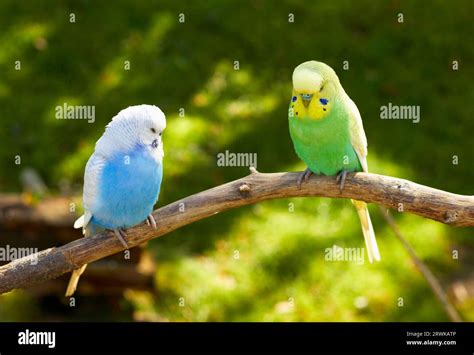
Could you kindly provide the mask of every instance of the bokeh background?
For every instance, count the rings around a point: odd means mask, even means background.
[[[8,1],[0,1],[0,191],[32,210],[51,201],[52,223],[0,223],[0,245],[44,248],[63,244],[82,235],[69,224],[80,211],[83,173],[86,162],[107,122],[122,108],[141,103],[156,104],[167,114],[168,127],[165,133],[165,174],[158,206],[246,175],[247,167],[217,167],[216,155],[224,151],[258,153],[258,170],[264,172],[297,171],[305,168],[295,155],[286,125],[293,67],[310,58],[326,62],[336,70],[345,89],[359,107],[369,143],[369,167],[372,172],[406,178],[416,182],[460,194],[473,194],[473,45],[473,1],[153,1]],[[133,250],[131,261],[119,254],[100,263],[82,277],[74,308],[63,295],[69,275],[25,290],[17,290],[0,296],[0,321],[50,320],[230,321],[444,321],[448,319],[433,293],[383,219],[375,205],[370,207],[382,257],[382,263],[325,262],[324,250],[333,246],[360,247],[365,246],[355,210],[348,200],[307,198],[271,201],[227,212],[187,226]],[[411,214],[394,213],[399,226],[420,257],[438,277],[464,320],[474,320],[473,229],[452,228]],[[408,120],[380,120],[380,107],[389,103],[400,105],[421,105],[421,121],[417,125]],[[55,106],[64,104],[95,105],[96,121],[55,119]],[[78,202],[77,213],[69,213],[69,202]],[[47,189],[33,187],[43,185],[30,176],[40,177]],[[15,70],[15,61],[21,61],[21,70]],[[124,70],[124,61],[130,61],[130,70]],[[343,61],[349,61],[349,70],[343,70]],[[21,155],[21,165],[15,165],[16,156]],[[185,23],[179,22],[179,14],[185,14]],[[459,62],[459,70],[453,70],[453,61]],[[289,22],[289,14],[294,14],[294,23]],[[405,22],[398,22],[400,12]]]

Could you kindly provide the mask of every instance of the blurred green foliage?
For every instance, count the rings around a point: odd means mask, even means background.
[[[143,103],[159,105],[167,115],[169,125],[165,133],[165,175],[158,206],[245,175],[248,168],[217,167],[216,154],[226,151],[258,153],[258,169],[267,172],[303,170],[304,166],[296,157],[288,134],[287,115],[293,67],[310,58],[326,62],[337,71],[345,89],[359,107],[369,143],[369,166],[372,172],[401,177],[455,193],[472,194],[473,168],[473,45],[473,1],[294,1],[77,1],[8,1],[0,2],[0,190],[19,191],[19,170],[25,166],[36,168],[53,192],[69,187],[80,195],[84,166],[107,122],[123,107]],[[156,294],[126,290],[122,312],[132,309],[135,319],[148,320],[223,321],[228,320],[303,321],[439,321],[447,319],[440,305],[375,208],[371,207],[383,261],[376,265],[324,261],[324,250],[333,246],[363,247],[363,240],[356,214],[348,200],[306,199],[277,200],[235,210],[195,223],[156,240],[148,246],[157,260]],[[409,241],[444,283],[471,270],[473,253],[472,230],[455,229],[411,215],[403,214],[396,216]],[[28,320],[24,312],[5,311],[12,305],[30,304],[29,319],[47,317],[48,308],[35,303],[20,291],[0,298],[0,320]],[[93,125],[84,120],[55,120],[54,108],[64,103],[96,106],[96,120]],[[421,123],[404,120],[380,120],[380,106],[390,103],[401,105],[421,105]],[[473,301],[458,305],[466,319],[474,320]],[[452,260],[452,249],[459,250],[460,260]],[[459,61],[459,71],[452,71],[452,61]],[[21,155],[22,165],[14,165],[15,155]],[[349,61],[349,71],[342,70],[343,61]],[[403,13],[404,23],[397,22],[397,14]],[[185,15],[185,23],[178,22],[180,12]],[[70,23],[70,13],[75,13],[76,23]],[[15,70],[15,61],[21,61],[21,70]],[[124,61],[130,61],[130,70],[124,70]],[[289,13],[294,14],[294,24],[288,21]],[[459,164],[453,166],[453,156],[458,156]],[[239,61],[239,70],[234,70],[234,61]]]

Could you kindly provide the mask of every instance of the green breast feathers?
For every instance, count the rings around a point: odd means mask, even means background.
[[[304,161],[313,173],[332,176],[338,174],[341,170],[351,171],[362,171],[361,165],[351,142],[350,130],[348,112],[338,97],[331,105],[330,111],[322,117],[316,118],[311,115],[311,110],[301,110],[301,103],[299,106],[297,101],[302,101],[303,99],[293,95],[290,105],[289,112],[289,125],[290,135],[294,145],[295,150],[300,159]],[[320,108],[316,108],[308,107],[314,112],[325,112]]]

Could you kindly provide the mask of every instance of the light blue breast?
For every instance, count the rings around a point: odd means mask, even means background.
[[[117,154],[106,163],[102,171],[99,181],[97,200],[92,211],[92,223],[97,224],[101,227],[110,229],[131,227],[144,221],[151,212],[158,198],[162,179],[162,164],[158,164],[143,146],[137,146],[132,152]]]

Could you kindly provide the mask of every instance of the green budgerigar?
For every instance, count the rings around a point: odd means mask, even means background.
[[[335,71],[323,62],[309,61],[301,64],[295,68],[292,79],[293,83],[293,90],[289,110],[289,129],[296,153],[306,164],[308,168],[302,174],[298,182],[299,188],[303,180],[307,181],[311,174],[331,176],[336,176],[342,191],[347,172],[368,171],[367,162],[367,142],[360,114],[357,107],[344,90]],[[369,261],[380,261],[380,256],[366,202],[353,200],[360,219],[365,240]]]

